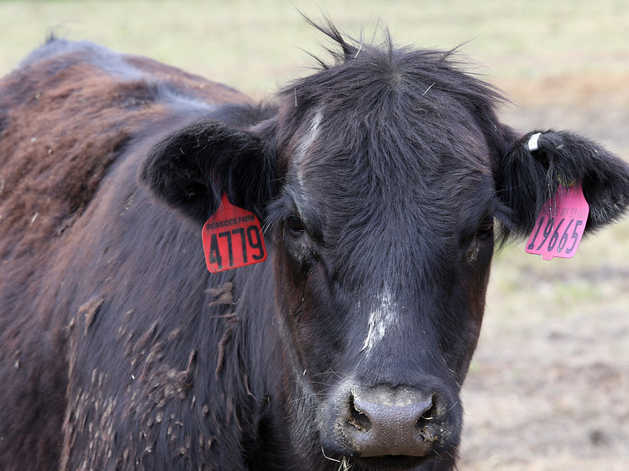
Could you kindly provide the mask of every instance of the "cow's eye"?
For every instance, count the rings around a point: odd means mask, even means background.
[[[490,238],[493,234],[494,224],[494,220],[492,216],[487,216],[480,224],[476,235],[477,239],[483,240]]]
[[[299,237],[303,234],[305,229],[303,223],[300,218],[294,215],[295,214],[290,214],[286,219],[286,226],[290,234],[295,237]]]

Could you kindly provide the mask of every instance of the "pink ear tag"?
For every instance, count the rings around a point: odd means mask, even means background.
[[[262,262],[266,260],[267,254],[259,220],[253,213],[231,204],[225,194],[223,194],[220,206],[204,225],[202,235],[204,251],[208,270],[213,273]]]
[[[566,258],[573,257],[582,238],[589,212],[589,206],[584,197],[581,186],[577,184],[570,187],[560,185],[554,197],[550,199],[543,205],[533,230],[528,240],[525,251],[530,254],[542,255],[543,260],[550,260],[555,257]]]

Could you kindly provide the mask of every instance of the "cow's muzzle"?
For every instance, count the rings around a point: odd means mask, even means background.
[[[368,458],[392,456],[425,457],[443,449],[449,449],[457,446],[460,432],[461,409],[458,405],[443,388],[434,387],[420,388],[408,386],[397,386],[381,385],[371,388],[362,388],[345,384],[333,397],[334,406],[327,410],[333,414],[328,417],[325,435],[333,440],[327,440],[331,450],[358,458]]]

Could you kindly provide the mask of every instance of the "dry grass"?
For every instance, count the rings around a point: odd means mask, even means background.
[[[230,84],[256,95],[262,95],[276,88],[276,80],[283,81],[305,71],[312,63],[300,49],[317,50],[318,36],[299,16],[297,9],[315,17],[320,16],[320,9],[326,11],[342,29],[358,36],[363,25],[369,38],[379,18],[388,25],[399,43],[450,49],[464,43],[462,51],[484,66],[479,70],[504,80],[511,78],[537,78],[592,71],[629,70],[629,53],[626,32],[629,28],[629,3],[623,0],[557,0],[550,2],[543,0],[515,1],[494,0],[464,1],[403,0],[399,1],[347,0],[340,2],[321,1],[316,3],[302,0],[144,0],[0,1],[0,29],[2,36],[0,47],[0,73],[4,74],[51,31],[70,38],[92,40],[121,51],[145,55]]]

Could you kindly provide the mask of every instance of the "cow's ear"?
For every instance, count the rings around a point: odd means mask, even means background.
[[[560,184],[568,185],[580,182],[585,197],[590,207],[590,212],[586,227],[586,234],[620,217],[629,202],[629,167],[625,162],[594,142],[570,132],[562,131],[536,131],[517,138],[503,158],[496,180],[496,184],[499,197],[509,210],[505,227],[507,234],[512,233],[519,236],[527,236],[533,229],[539,212],[543,204],[554,195]]]
[[[226,193],[231,203],[254,213],[263,220],[266,205],[275,194],[277,184],[275,155],[269,143],[259,134],[218,122],[205,121],[191,124],[170,134],[152,149],[141,171],[141,178],[151,189],[157,197],[202,224],[219,206],[222,194]]]

